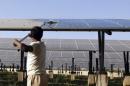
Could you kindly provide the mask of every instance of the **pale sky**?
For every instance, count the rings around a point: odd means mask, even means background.
[[[105,19],[130,19],[130,9],[129,11],[130,5],[130,0],[1,0],[0,3],[0,18],[9,19],[7,18],[12,19],[16,18],[21,19],[21,18],[28,19],[45,19],[43,18],[50,19]],[[69,32],[45,32],[44,34],[44,38],[52,38],[63,39],[61,38],[70,39],[97,39],[97,33],[87,32],[73,32],[75,33]],[[23,37],[29,32],[2,32],[1,30],[0,35],[0,37],[10,37],[12,38]],[[106,36],[107,39],[121,39],[128,40],[130,39],[129,34],[130,33],[113,33],[113,35],[111,36]]]

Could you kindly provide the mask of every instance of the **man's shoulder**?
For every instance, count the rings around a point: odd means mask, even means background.
[[[45,43],[42,41],[38,42],[33,42],[29,44],[32,46],[42,46],[40,45],[45,46]]]
[[[37,41],[35,42],[31,42],[30,45],[40,44],[44,44],[44,42],[42,41]]]

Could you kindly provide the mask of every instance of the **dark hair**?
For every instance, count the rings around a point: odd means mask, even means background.
[[[37,26],[36,26],[32,28],[29,36],[39,41],[40,41],[43,35],[43,31],[41,27]]]

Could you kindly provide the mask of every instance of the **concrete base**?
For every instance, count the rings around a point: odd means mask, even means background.
[[[113,72],[111,72],[110,77],[110,79],[114,79],[113,74]]]
[[[125,76],[123,82],[123,86],[130,86],[130,76]]]
[[[75,80],[75,74],[71,74],[71,80]]]
[[[88,77],[88,86],[95,86],[96,83],[95,78],[95,74],[89,74]]]
[[[53,71],[49,71],[49,78],[51,78],[52,80],[53,76]]]
[[[20,71],[18,73],[18,81],[21,81],[22,83],[23,79],[24,74],[23,76],[24,73]]]
[[[108,79],[107,74],[98,74],[97,77],[96,86],[108,86]]]

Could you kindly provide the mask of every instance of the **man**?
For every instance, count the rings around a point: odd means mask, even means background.
[[[25,45],[27,44],[22,43],[16,39],[14,40],[14,44],[16,48],[23,50],[24,52],[28,52],[27,57],[27,86],[48,86],[47,83],[47,77],[45,69],[45,64],[46,48],[44,42],[41,41],[41,39],[43,35],[43,31],[41,27],[35,26],[37,27],[32,28],[31,33],[30,31],[29,37],[30,37],[32,41],[31,41],[30,45]]]

